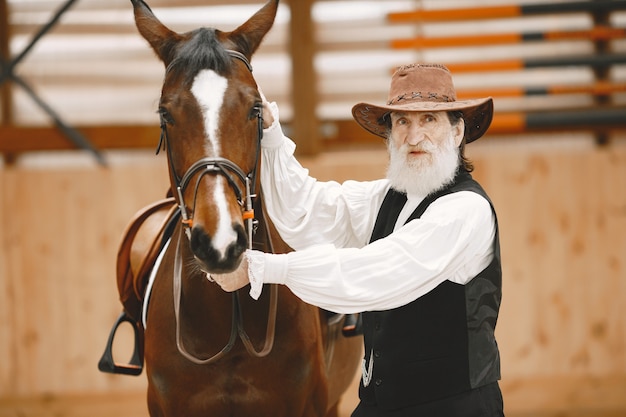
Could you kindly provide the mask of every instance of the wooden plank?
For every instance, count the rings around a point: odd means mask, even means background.
[[[17,288],[9,278],[11,270],[9,262],[14,252],[18,250],[16,243],[18,234],[15,233],[16,222],[12,220],[11,216],[10,202],[4,192],[3,188],[0,189],[0,268],[0,357],[5,358],[0,370],[0,391],[2,391],[2,381],[13,381],[16,374],[13,363],[6,358],[10,357],[14,359],[13,342],[16,330],[15,322],[16,318],[15,311],[15,292]],[[0,188],[8,181],[5,169],[0,169]],[[0,398],[4,395],[0,393]]]
[[[95,394],[25,397],[0,400],[0,417],[86,417],[106,417],[110,416],[125,417],[148,417],[146,402],[144,391],[118,394]],[[504,395],[506,413],[507,417],[624,417],[626,409],[612,409],[608,407],[599,406],[588,409],[573,407],[559,409],[537,410],[531,412],[519,411],[507,406],[507,391]],[[340,404],[339,417],[349,417],[354,408],[352,398],[342,400]],[[527,387],[532,387],[534,380],[522,381]],[[549,381],[554,385],[560,385],[564,381]],[[545,382],[539,386],[545,387]],[[571,386],[570,382],[565,386]],[[617,389],[621,386],[617,386],[613,389]]]
[[[626,248],[626,217],[620,208],[626,207],[626,149],[622,147],[592,150],[560,148],[527,150],[520,146],[517,153],[508,151],[484,153],[470,145],[468,152],[476,167],[475,176],[490,194],[498,211],[501,233],[502,254],[505,259],[502,308],[496,333],[501,351],[504,380],[534,376],[541,378],[589,375],[622,376],[626,373],[626,352],[623,341],[626,312],[626,287],[623,280],[625,269],[622,261]],[[558,387],[545,384],[541,402],[549,402],[554,392],[554,403],[568,397]],[[592,377],[579,394],[572,394],[568,401],[594,401],[594,394],[588,391],[593,385]],[[613,393],[602,401],[626,401],[622,394],[618,400]],[[521,395],[518,404],[524,405]]]
[[[508,415],[574,415],[585,410],[604,412],[626,411],[626,348],[622,340],[626,330],[626,291],[623,256],[626,251],[626,149],[619,147],[572,149],[568,146],[528,149],[526,145],[483,147],[478,143],[467,148],[477,168],[474,175],[488,191],[498,211],[503,256],[504,296],[497,334],[502,356],[503,388]],[[127,221],[139,207],[162,196],[167,177],[164,158],[147,157],[103,169],[95,166],[50,168],[18,166],[0,170],[0,228],[2,233],[0,265],[0,356],[5,359],[0,369],[0,417],[27,417],[123,415],[125,408],[113,409],[116,403],[141,413],[144,406],[145,375],[138,378],[100,374],[95,368],[110,326],[119,311],[113,271],[118,238]],[[380,139],[380,149],[324,153],[301,161],[317,178],[370,180],[383,176],[388,157]],[[356,401],[356,385],[345,402]]]
[[[103,374],[97,371],[97,363],[103,350],[110,327],[121,310],[115,279],[115,259],[122,232],[132,215],[141,207],[164,196],[169,185],[168,172],[164,157],[150,157],[104,169],[94,165],[90,167],[24,168],[16,167],[2,170],[0,189],[3,216],[0,225],[3,241],[7,242],[0,287],[9,291],[0,293],[0,318],[5,307],[10,319],[1,325],[0,354],[5,360],[0,368],[0,397],[38,394],[94,391],[123,392],[129,389],[139,390],[145,388],[145,376],[138,378]],[[120,349],[119,353],[130,356],[130,350]]]
[[[53,417],[57,416],[72,417],[107,417],[111,416],[126,417],[148,417],[145,392],[130,392],[128,393],[106,394],[43,395],[34,397],[0,398],[0,417]]]

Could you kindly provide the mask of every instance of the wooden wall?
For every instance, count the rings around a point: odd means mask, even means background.
[[[599,149],[592,144],[573,145],[565,141],[553,146],[533,146],[538,143],[486,142],[470,146],[469,152],[477,167],[475,174],[493,198],[499,214],[504,272],[504,297],[497,333],[502,355],[504,400],[509,415],[531,415],[535,411],[592,410],[626,410],[626,165],[626,144],[622,141]],[[0,416],[94,415],[95,402],[83,399],[89,395],[106,396],[109,407],[116,403],[134,405],[134,415],[148,415],[143,409],[145,377],[112,376],[99,373],[96,366],[112,323],[120,311],[113,272],[118,239],[129,218],[142,206],[164,195],[166,187],[165,159],[138,152],[132,155],[112,155],[107,169],[89,163],[29,164],[0,168]],[[302,161],[319,179],[371,179],[384,175],[385,150],[377,149],[322,154]],[[58,399],[71,398],[72,411],[58,409]],[[356,399],[354,390],[346,397],[344,408],[349,409]]]

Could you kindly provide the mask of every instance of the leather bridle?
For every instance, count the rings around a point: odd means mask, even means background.
[[[262,108],[258,108],[257,115],[257,137],[254,164],[252,170],[246,174],[238,165],[227,159],[220,157],[205,157],[195,162],[185,173],[182,178],[179,177],[174,166],[171,147],[169,143],[167,125],[161,114],[161,134],[157,150],[158,155],[160,148],[166,148],[169,157],[171,174],[174,182],[181,214],[181,220],[185,228],[186,235],[189,239],[193,225],[193,214],[198,186],[203,176],[210,173],[216,173],[224,176],[235,193],[239,204],[242,208],[242,215],[245,222],[248,236],[248,247],[251,248],[254,225],[254,214],[252,199],[256,197],[255,190],[261,144],[263,133],[263,125]],[[184,194],[192,178],[199,173],[200,174],[195,182],[193,204],[192,210],[189,210],[184,201]],[[248,59],[238,51],[227,50],[228,55],[242,61],[251,73],[253,69]],[[235,181],[236,177],[240,182]],[[243,188],[238,184],[243,184]]]
[[[242,209],[242,216],[245,222],[248,236],[248,248],[251,249],[256,220],[252,200],[256,197],[255,190],[263,129],[262,109],[259,107],[257,114],[257,137],[254,166],[247,174],[235,163],[222,157],[204,157],[193,163],[180,179],[173,165],[172,152],[167,133],[167,124],[161,115],[161,134],[157,150],[157,154],[162,147],[168,151],[169,164],[177,195],[182,224],[188,240],[191,236],[191,230],[193,226],[193,210],[195,206],[197,191],[201,180],[205,175],[213,173],[224,176],[235,193],[238,202]],[[238,291],[232,292],[232,315],[231,334],[228,342],[222,350],[213,356],[205,359],[199,358],[189,353],[184,346],[180,330],[180,312],[182,277],[181,234],[177,243],[175,258],[173,282],[174,308],[176,327],[176,340],[178,351],[186,358],[197,365],[204,365],[214,362],[230,351],[234,345],[238,335],[246,349],[254,357],[264,357],[271,352],[274,342],[278,291],[276,285],[271,285],[270,293],[269,310],[264,347],[259,352],[255,349],[243,326],[243,321],[240,297]],[[187,207],[183,197],[193,177],[199,174],[195,182],[192,211]],[[251,73],[252,68],[248,59],[238,51],[226,50],[232,58],[242,61]],[[271,249],[272,243],[268,232],[268,243]]]

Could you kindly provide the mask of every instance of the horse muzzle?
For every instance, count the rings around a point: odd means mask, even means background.
[[[217,236],[212,236],[205,231],[200,225],[196,225],[191,229],[190,238],[190,247],[197,261],[201,263],[201,268],[207,272],[216,273],[226,273],[231,272],[237,268],[248,245],[248,238],[244,228],[241,224],[233,223],[232,228],[233,234],[231,238],[226,240]]]

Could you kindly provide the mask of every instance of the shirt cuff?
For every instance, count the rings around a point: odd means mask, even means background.
[[[271,254],[265,253],[265,271],[263,277],[263,282],[267,284],[284,284],[286,283],[288,267],[288,254]]]
[[[287,254],[267,254],[260,251],[248,250],[246,254],[248,262],[248,273],[250,285],[250,296],[257,301],[262,292],[263,284],[284,284],[286,280],[288,262],[287,261]]]

